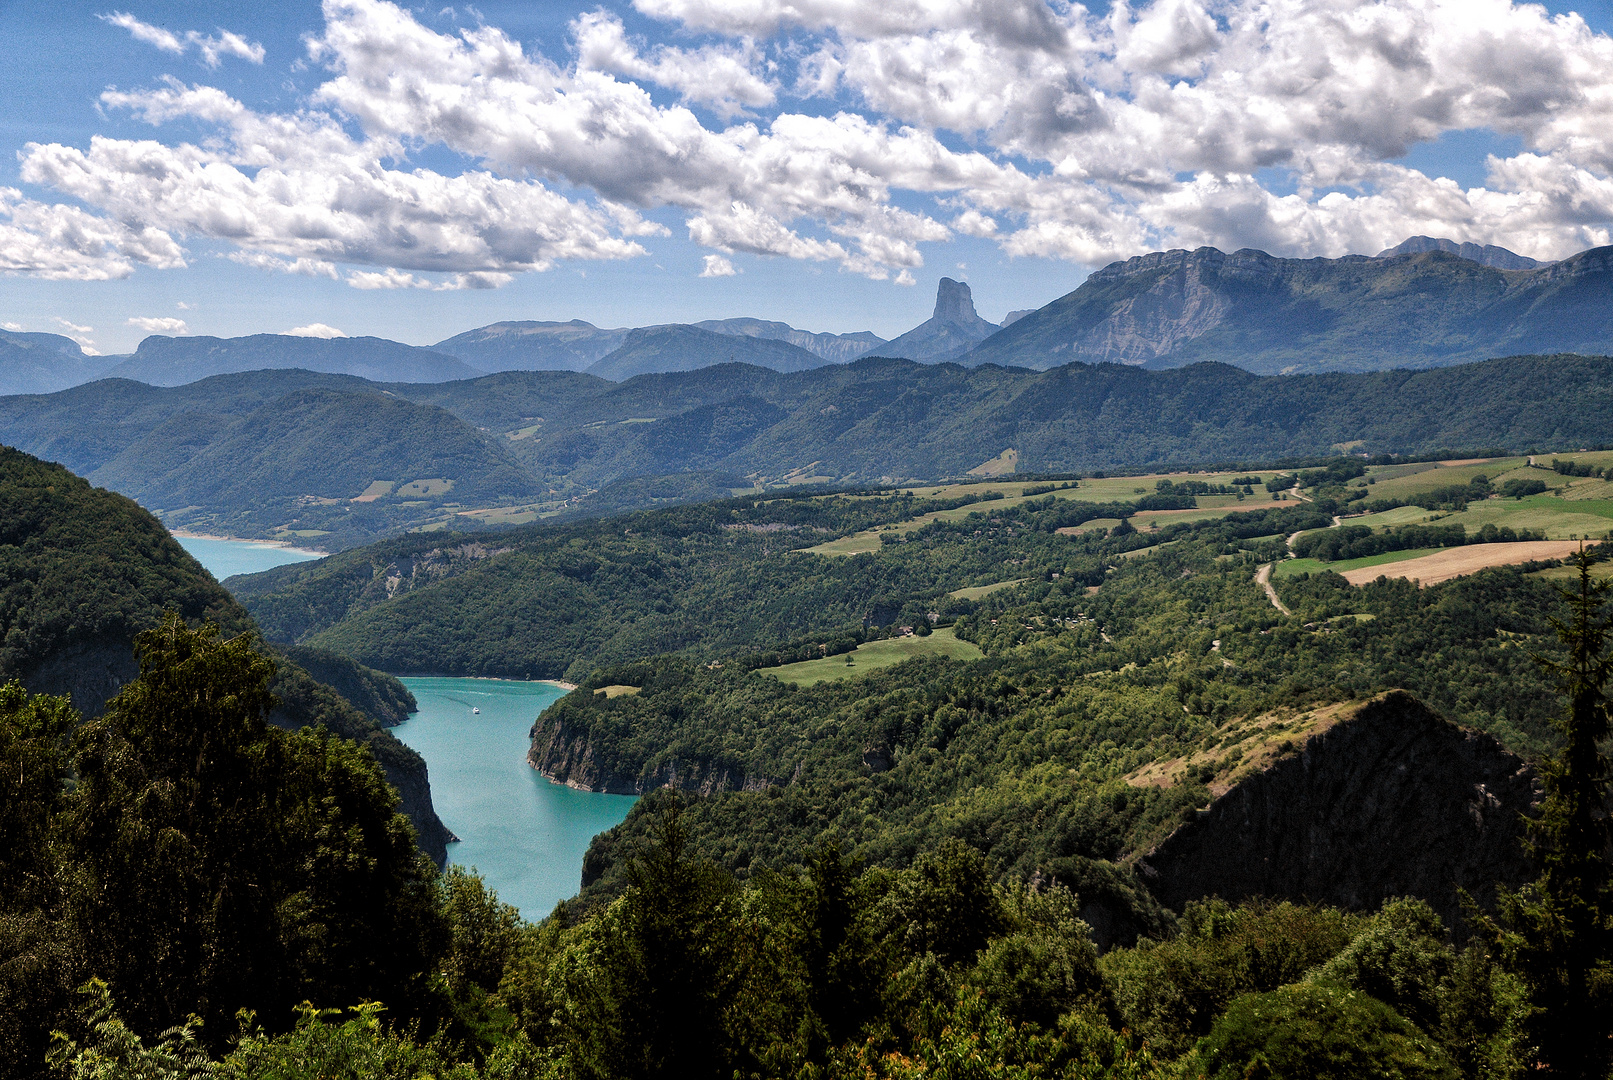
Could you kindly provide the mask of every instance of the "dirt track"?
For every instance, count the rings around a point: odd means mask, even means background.
[[[1425,586],[1442,582],[1490,567],[1517,564],[1533,560],[1560,559],[1573,554],[1581,546],[1579,541],[1528,541],[1509,543],[1475,544],[1449,549],[1414,559],[1346,571],[1342,576],[1353,585],[1363,585],[1381,576],[1410,578]]]

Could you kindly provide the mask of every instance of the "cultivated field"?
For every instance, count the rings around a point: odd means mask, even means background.
[[[904,637],[865,643],[849,654],[808,661],[762,670],[763,674],[773,675],[782,681],[800,686],[809,686],[825,680],[845,678],[868,673],[920,656],[935,655],[967,660],[980,658],[984,654],[974,644],[955,638],[952,628],[939,628],[927,637]]]
[[[1518,564],[1531,561],[1566,558],[1578,549],[1579,543],[1571,541],[1550,540],[1509,543],[1474,544],[1443,550],[1411,559],[1343,571],[1344,578],[1355,586],[1365,584],[1381,576],[1400,577],[1416,580],[1423,586],[1435,584],[1491,567]],[[1339,563],[1329,567],[1336,570]]]

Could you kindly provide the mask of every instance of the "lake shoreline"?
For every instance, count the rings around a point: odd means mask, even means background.
[[[561,680],[551,679],[520,679],[492,676],[467,676],[449,673],[415,672],[404,672],[388,671],[384,673],[398,679],[416,678],[453,679],[511,683],[527,685],[538,684],[552,685],[568,692],[578,690],[578,685]]]
[[[328,557],[331,553],[319,549],[299,547],[291,542],[259,538],[247,538],[208,533],[203,533],[180,529],[169,529],[170,534],[176,538],[197,539],[257,544],[320,557]]]

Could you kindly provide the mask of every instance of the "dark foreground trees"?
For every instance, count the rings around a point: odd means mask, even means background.
[[[402,1008],[418,1007],[446,930],[434,891],[435,871],[415,847],[413,833],[375,761],[358,745],[313,729],[289,733],[267,726],[273,665],[244,636],[223,640],[214,626],[192,629],[173,616],[136,639],[141,671],[98,720],[81,726],[63,702],[26,696],[14,683],[0,691],[0,753],[21,794],[0,796],[6,834],[6,890],[0,897],[0,1048],[6,1075],[24,1075],[41,1061],[50,1027],[67,1025],[70,988],[93,975],[106,981],[118,1012],[136,1031],[158,1031],[196,1015],[204,1042],[218,1050],[235,1030],[238,1009],[257,1010],[274,1028],[290,1025],[292,1007],[305,999],[352,1002],[381,997]]]
[[[1558,724],[1562,748],[1540,770],[1546,793],[1539,815],[1531,824],[1533,850],[1541,865],[1541,876],[1530,888],[1504,896],[1497,917],[1479,923],[1504,961],[1526,981],[1533,1007],[1529,1028],[1544,1067],[1552,1076],[1599,1079],[1607,1076],[1613,1056],[1613,899],[1609,890],[1609,766],[1604,750],[1610,731],[1607,685],[1613,674],[1613,658],[1608,649],[1613,620],[1606,611],[1611,584],[1592,577],[1594,558],[1582,550],[1573,560],[1578,573],[1574,588],[1563,590],[1570,616],[1554,623],[1567,657],[1560,661],[1543,661],[1561,680],[1566,707]]]

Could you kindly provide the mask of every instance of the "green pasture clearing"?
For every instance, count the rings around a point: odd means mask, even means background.
[[[1026,579],[1016,579],[986,585],[962,588],[948,593],[949,597],[972,600],[976,600],[996,591],[1023,583]]]
[[[512,441],[516,441],[528,438],[537,433],[543,427],[543,422],[540,420],[535,423],[521,428],[510,431],[505,433],[505,437]]]
[[[1613,500],[1613,483],[1607,480],[1592,478],[1576,478],[1558,493],[1558,497],[1568,502]]]
[[[952,629],[948,627],[936,630],[927,637],[904,637],[865,643],[851,653],[761,670],[762,672],[798,686],[810,686],[825,680],[845,678],[868,673],[918,657],[936,655],[963,660],[979,659],[984,654],[972,643],[957,639]]]
[[[439,478],[425,478],[407,482],[397,489],[397,495],[404,497],[433,497],[446,494],[453,489],[454,483],[453,479]]]
[[[799,550],[804,553],[828,556],[848,556],[865,553],[877,552],[881,546],[879,534],[883,529],[865,531]]]
[[[1446,549],[1436,548],[1423,548],[1385,553],[1358,559],[1329,562],[1309,558],[1285,560],[1276,564],[1273,571],[1273,578],[1287,578],[1329,570],[1341,574],[1349,570],[1382,565],[1408,560]]]
[[[1178,522],[1194,522],[1221,518],[1242,510],[1258,508],[1258,504],[1234,504],[1217,507],[1202,507],[1198,509],[1175,511],[1145,511],[1135,514],[1131,519],[1133,526],[1140,531],[1147,532]],[[1200,497],[1201,504],[1210,497]]]
[[[1370,499],[1406,498],[1443,487],[1470,484],[1476,475],[1484,475],[1497,487],[1519,469],[1518,475],[1542,480],[1549,484],[1561,479],[1548,470],[1528,469],[1526,457],[1494,458],[1470,465],[1446,466],[1430,463],[1433,467],[1392,475],[1395,471],[1412,467],[1392,467],[1382,470],[1369,470],[1368,475],[1374,482],[1368,487]]]
[[[1054,531],[1059,535],[1073,536],[1095,531],[1106,531],[1120,525],[1121,518],[1100,518],[1090,520],[1078,526],[1068,526],[1059,528]]]
[[[1487,524],[1510,527],[1516,530],[1526,528],[1540,532],[1548,539],[1571,539],[1588,536],[1601,537],[1613,529],[1613,500],[1567,500],[1549,495],[1537,495],[1520,500],[1492,499],[1471,503],[1466,511],[1439,517],[1440,524],[1462,524],[1471,535]]]
[[[375,480],[370,483],[361,494],[354,499],[355,502],[367,502],[374,501],[390,493],[395,482],[388,480]]]
[[[1577,463],[1603,467],[1613,466],[1613,451],[1600,451],[1547,453],[1535,455],[1535,461],[1549,470],[1553,459],[1566,460]]]
[[[1578,568],[1566,563],[1562,566],[1534,572],[1530,576],[1565,584],[1578,579]],[[1605,560],[1594,563],[1591,572],[1593,579],[1606,580],[1613,577],[1613,561]]]
[[[1412,524],[1422,524],[1444,515],[1420,507],[1408,506],[1372,514],[1343,517],[1342,524],[1346,526],[1355,526],[1362,525],[1374,528],[1384,528]]]

